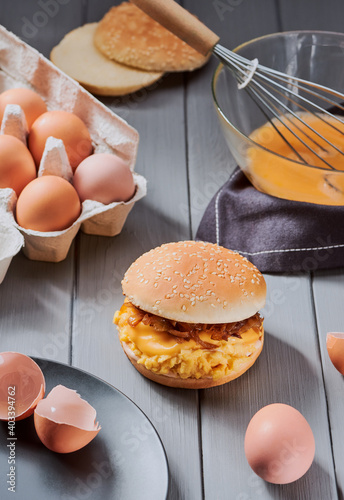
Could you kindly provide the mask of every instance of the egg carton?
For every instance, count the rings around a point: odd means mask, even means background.
[[[24,244],[24,236],[14,227],[12,212],[8,210],[8,212],[2,213],[0,219],[0,285],[4,279],[13,257],[20,251]],[[11,203],[11,200],[14,201],[15,195],[13,189],[0,189],[0,202],[2,205]]]
[[[38,93],[46,103],[48,110],[62,110],[74,113],[85,123],[91,135],[94,153],[114,153],[125,161],[133,173],[136,191],[132,199],[127,202],[117,202],[107,205],[89,200],[83,201],[81,216],[66,230],[46,233],[22,229],[16,222],[14,217],[16,201],[15,192],[3,188],[0,197],[0,221],[6,221],[5,229],[0,225],[1,240],[5,231],[9,231],[8,227],[13,228],[12,235],[20,233],[24,240],[22,244],[25,255],[30,259],[57,262],[65,258],[72,242],[79,229],[89,234],[111,236],[119,234],[131,209],[137,201],[146,195],[146,181],[144,177],[134,172],[139,138],[138,132],[125,121],[101,103],[75,81],[63,73],[41,54],[0,25],[0,92],[15,87],[26,87]],[[17,252],[18,244],[13,247],[13,256]],[[0,252],[0,273],[1,269],[2,257]],[[62,175],[60,171],[54,175]],[[23,241],[18,237],[17,241]]]

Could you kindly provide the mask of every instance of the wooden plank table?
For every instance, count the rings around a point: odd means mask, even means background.
[[[294,275],[266,275],[268,293],[265,311],[266,345],[257,363],[242,377],[224,386],[204,391],[185,391],[166,388],[146,380],[130,366],[120,347],[112,321],[113,313],[122,303],[120,281],[129,264],[142,253],[165,242],[193,238],[203,213],[211,197],[226,180],[235,166],[223,139],[212,103],[210,84],[216,61],[212,60],[206,67],[194,73],[167,75],[155,87],[124,98],[103,98],[103,102],[140,132],[140,143],[136,170],[148,179],[148,194],[132,211],[121,234],[113,238],[78,235],[65,261],[57,264],[30,261],[21,254],[16,256],[0,289],[0,351],[10,350],[67,363],[100,377],[125,393],[145,412],[156,428],[166,449],[170,472],[169,500],[238,500],[273,499],[332,500],[344,498],[344,471],[343,462],[344,434],[342,419],[344,413],[343,378],[332,366],[326,351],[326,332],[344,330],[343,288],[344,284],[344,269],[327,272],[305,266],[305,272]],[[343,0],[288,0],[211,0],[186,0],[182,3],[221,36],[222,44],[231,48],[246,40],[271,32],[296,29],[316,29],[338,31],[343,29]],[[253,473],[246,461],[243,448],[243,439],[249,420],[260,407],[273,402],[283,402],[296,407],[310,423],[316,439],[316,455],[312,467],[303,478],[289,485],[279,486],[266,483]],[[0,23],[46,55],[68,31],[84,23],[98,21],[115,2],[88,0],[0,0]]]

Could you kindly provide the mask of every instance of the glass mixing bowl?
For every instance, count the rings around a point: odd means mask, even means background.
[[[343,160],[343,171],[302,164],[300,161],[289,159],[258,144],[249,137],[251,133],[268,121],[245,90],[239,90],[236,80],[229,69],[220,64],[215,71],[212,83],[212,91],[217,112],[227,144],[234,158],[256,189],[279,198],[329,205],[344,205],[344,156]],[[344,93],[344,34],[325,32],[298,31],[272,34],[241,44],[235,51],[250,60],[258,57],[259,63],[282,72],[327,86]],[[252,163],[252,157],[261,158],[259,162]]]

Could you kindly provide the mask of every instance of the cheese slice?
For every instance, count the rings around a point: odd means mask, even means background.
[[[115,314],[114,321],[121,329],[123,334],[133,342],[138,349],[144,354],[148,356],[163,355],[173,356],[179,354],[186,349],[190,350],[201,349],[200,345],[193,340],[186,340],[178,339],[174,336],[166,332],[160,332],[151,327],[140,322],[134,327],[130,326],[128,320],[133,314],[133,310],[129,302],[125,302],[120,310]],[[219,348],[228,343],[250,344],[255,342],[259,339],[259,335],[254,329],[249,329],[241,335],[242,339],[235,337],[229,337],[228,341],[222,340],[216,341],[211,338],[211,333],[203,332],[199,335],[201,340],[214,345],[214,349]]]

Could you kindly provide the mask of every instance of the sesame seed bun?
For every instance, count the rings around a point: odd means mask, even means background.
[[[134,4],[125,1],[119,5],[111,8],[99,23],[95,32],[94,41],[97,48],[107,57],[120,63],[145,70],[162,72],[171,71],[191,71],[205,64],[210,56],[203,56],[146,14]]]
[[[260,344],[256,351],[252,355],[247,358],[247,362],[241,365],[240,370],[232,370],[230,374],[214,380],[212,377],[202,377],[198,379],[194,378],[188,378],[184,379],[174,374],[167,375],[159,374],[147,369],[142,364],[138,363],[138,359],[126,343],[121,342],[122,347],[129,360],[136,369],[145,377],[157,383],[170,387],[188,389],[204,389],[219,386],[229,382],[239,377],[249,369],[254,364],[261,352],[263,347],[264,333],[263,332]]]
[[[264,278],[255,266],[239,254],[215,244],[197,241],[182,241],[162,245],[140,256],[128,269],[122,282],[123,292],[131,303],[147,312],[180,322],[214,324],[237,322],[249,318],[265,305],[266,287]]]

